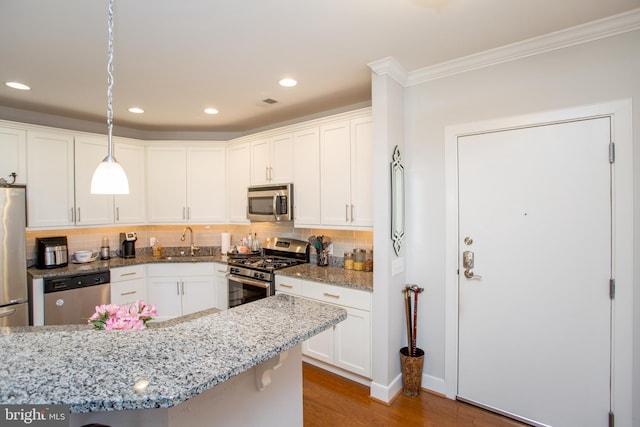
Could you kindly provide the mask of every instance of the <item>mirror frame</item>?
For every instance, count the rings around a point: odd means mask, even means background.
[[[393,152],[391,166],[391,238],[396,256],[399,256],[405,234],[405,203],[404,180],[404,168],[402,164],[400,150],[396,144]]]

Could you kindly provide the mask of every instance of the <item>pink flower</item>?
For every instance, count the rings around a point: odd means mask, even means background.
[[[155,305],[146,305],[143,301],[139,300],[132,304],[119,306],[115,304],[109,304],[96,306],[96,311],[88,320],[88,324],[93,326],[93,329],[118,330],[141,330],[145,328],[148,321],[152,320],[152,316],[157,315],[157,310]]]

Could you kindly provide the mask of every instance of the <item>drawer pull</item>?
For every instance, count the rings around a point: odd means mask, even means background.
[[[287,288],[291,289],[292,288],[294,287],[291,285],[286,284],[282,283],[284,284],[280,284],[280,287]]]
[[[126,273],[120,274],[120,277],[131,276],[131,275],[135,275],[138,273],[134,272],[128,272],[130,273]]]
[[[127,292],[121,293],[121,297],[122,296],[132,295],[137,293],[137,291],[131,291]]]
[[[327,297],[339,299],[340,297],[340,295],[338,295],[324,292],[326,293],[322,294]]]

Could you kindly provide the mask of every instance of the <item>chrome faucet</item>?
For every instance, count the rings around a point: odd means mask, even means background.
[[[194,240],[193,231],[191,227],[185,227],[185,229],[184,229],[181,237],[181,241],[185,241],[185,237],[187,230],[190,232],[190,254],[191,256],[195,256],[195,252],[199,251],[201,249],[197,247],[196,247],[194,243]]]

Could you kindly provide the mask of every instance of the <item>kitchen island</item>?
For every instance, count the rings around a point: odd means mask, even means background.
[[[346,319],[346,311],[340,308],[286,295],[278,295],[224,311],[170,321],[165,325],[159,324],[142,331],[94,331],[81,326],[63,327],[5,328],[0,331],[0,354],[4,355],[0,367],[0,404],[69,404],[71,427],[100,422],[109,426],[259,425],[302,425],[302,383],[300,343]]]

